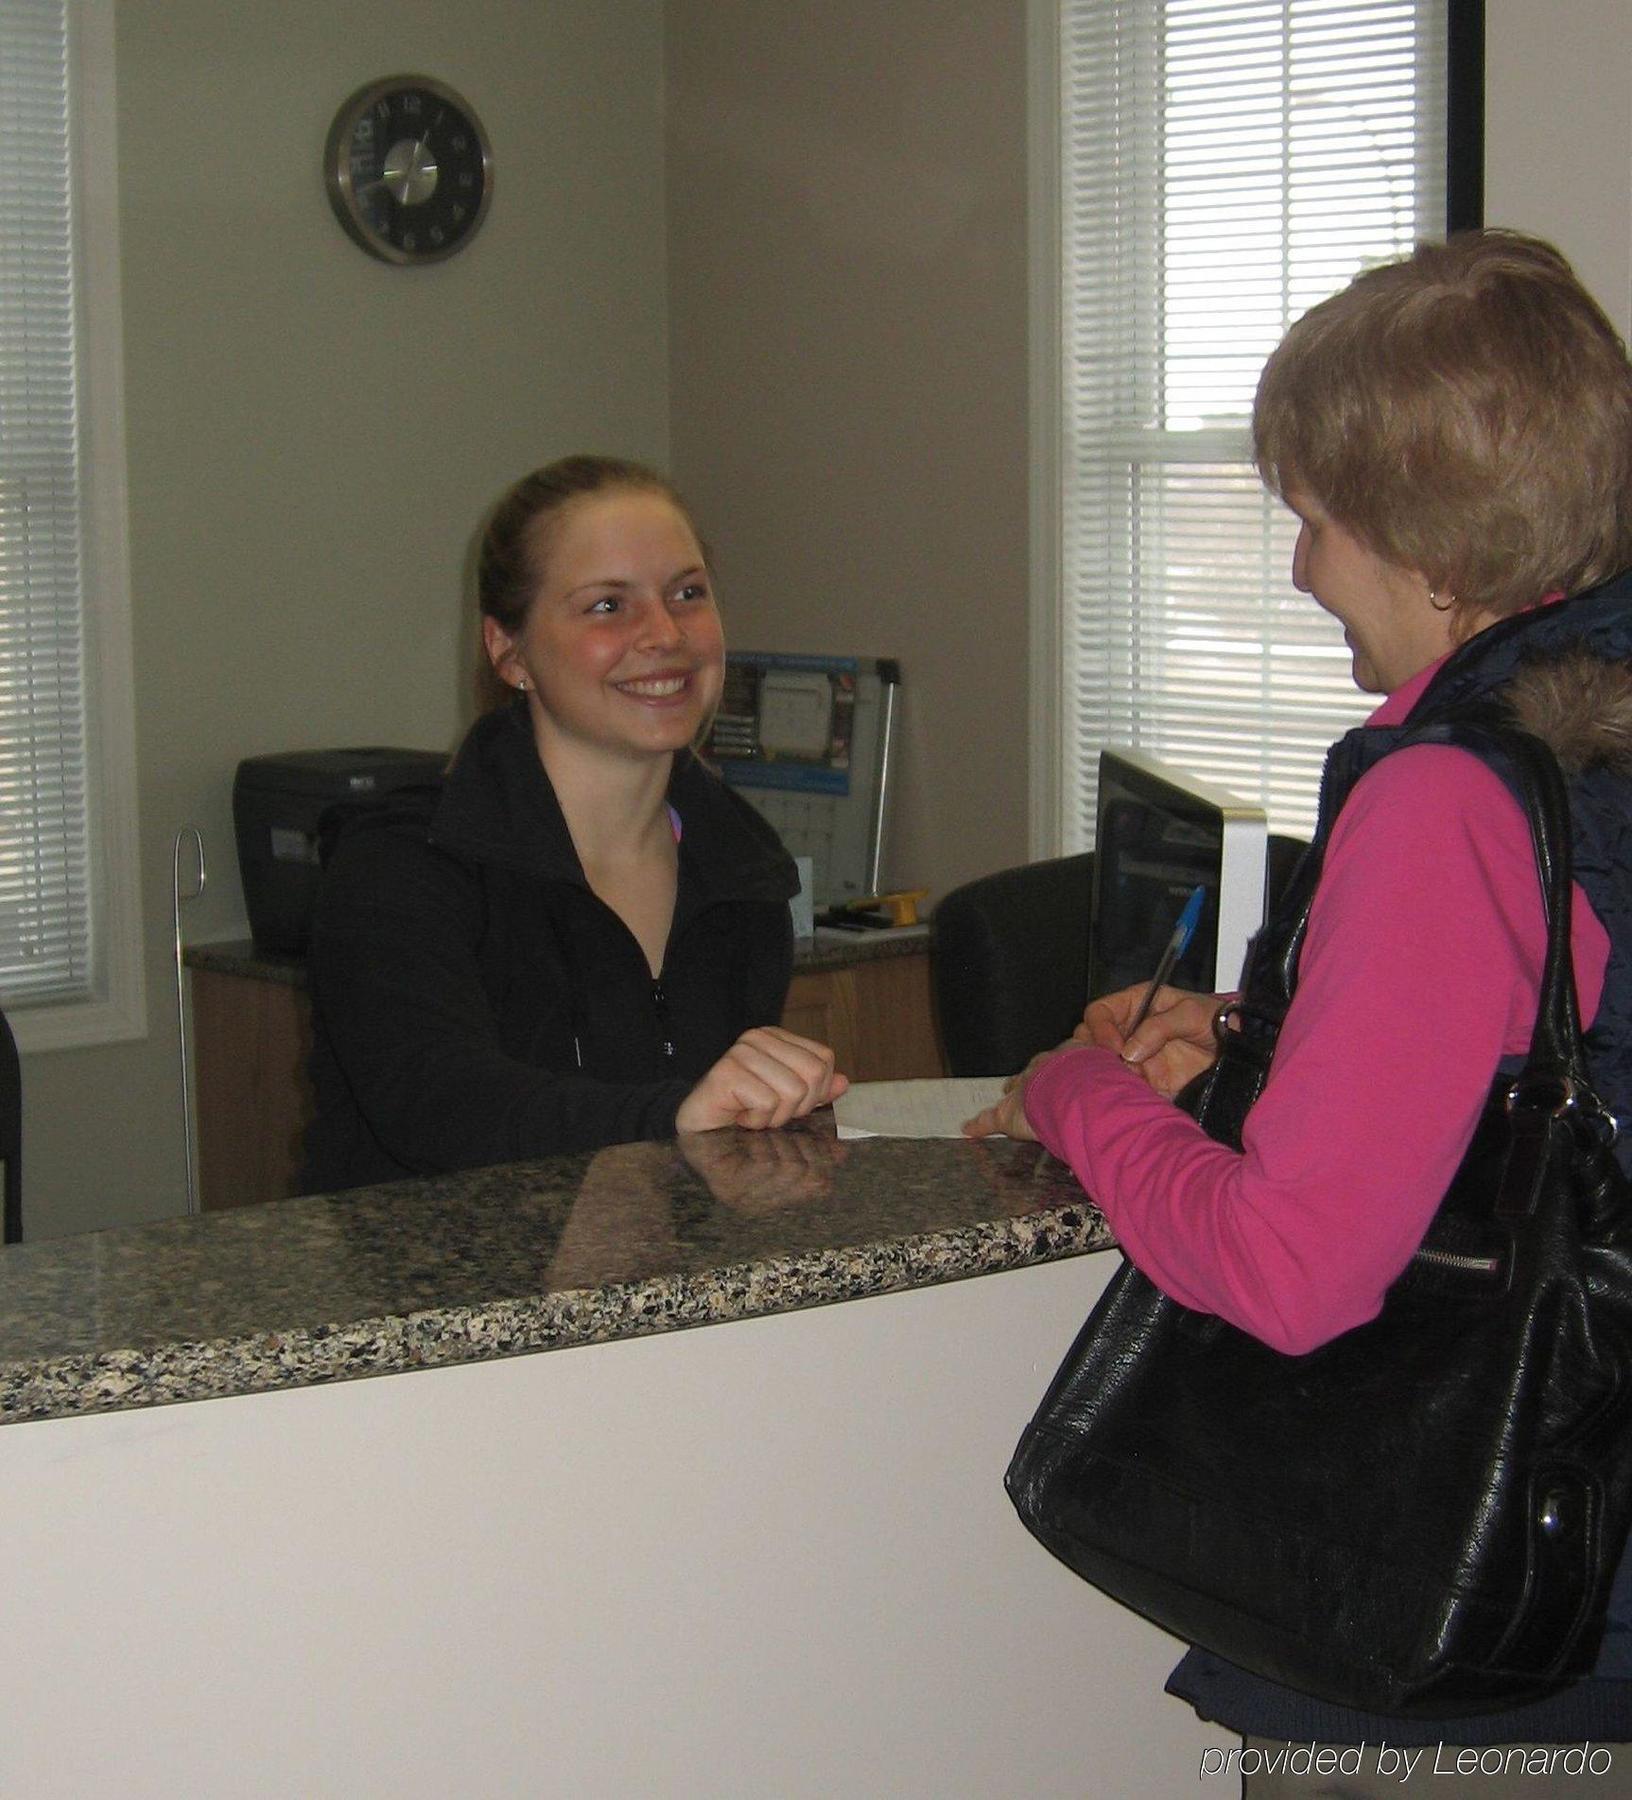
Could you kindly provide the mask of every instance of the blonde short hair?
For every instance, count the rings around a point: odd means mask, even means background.
[[[1263,369],[1253,411],[1254,454],[1260,474],[1275,493],[1303,492],[1389,563],[1416,571],[1465,613],[1514,611],[1551,591],[1578,592],[1632,565],[1632,368],[1618,334],[1555,247],[1518,233],[1488,229],[1418,246],[1409,257],[1367,271],[1293,324]]]

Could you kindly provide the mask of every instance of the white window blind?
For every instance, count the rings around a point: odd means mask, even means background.
[[[0,998],[25,1051],[104,1042],[145,1032],[136,855],[133,696],[125,545],[112,0],[0,0]]]
[[[82,568],[67,38],[65,8],[51,0],[7,0],[0,12],[0,448],[0,989],[8,1007],[33,999],[78,996],[89,990],[91,947],[81,591]]]
[[[1064,750],[1057,838],[1067,851],[1090,846],[1098,749],[1129,744],[1267,806],[1275,829],[1307,835],[1327,744],[1375,704],[1354,689],[1340,629],[1289,581],[1295,525],[1261,489],[1250,461],[1248,426],[1258,371],[1291,320],[1360,270],[1444,229],[1444,0],[1061,0],[1061,689],[1056,706]]]

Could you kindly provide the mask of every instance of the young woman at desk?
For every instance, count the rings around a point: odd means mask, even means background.
[[[777,1026],[790,974],[794,866],[768,825],[702,767],[692,750],[720,699],[725,651],[706,556],[679,496],[655,471],[609,459],[574,456],[524,477],[493,511],[480,547],[477,585],[496,702],[464,739],[439,792],[411,793],[347,825],[331,858],[319,897],[310,958],[318,1113],[307,1137],[306,1189],[324,1191],[723,1126],[778,1127],[833,1098],[847,1085],[828,1050]]]

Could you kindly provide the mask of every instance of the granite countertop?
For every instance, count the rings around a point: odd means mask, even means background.
[[[737,1320],[989,1273],[1108,1247],[1110,1231],[1068,1171],[1033,1143],[836,1138],[826,1114],[805,1128],[772,1133],[729,1131],[410,1182],[131,1226],[0,1250],[0,1424],[247,1393],[465,1362]]]
[[[813,939],[795,943],[794,972],[843,967],[874,960],[928,953],[929,925],[925,922],[916,926],[851,932],[821,927]],[[191,944],[184,948],[183,961],[189,968],[268,981],[303,988],[308,984],[304,957],[258,951],[249,938]]]

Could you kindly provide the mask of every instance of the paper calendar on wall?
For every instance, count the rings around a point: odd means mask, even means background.
[[[723,695],[704,754],[731,786],[738,788],[774,826],[792,854],[812,857],[815,901],[819,908],[877,893],[883,886],[881,864],[900,666],[891,659],[730,652]]]

